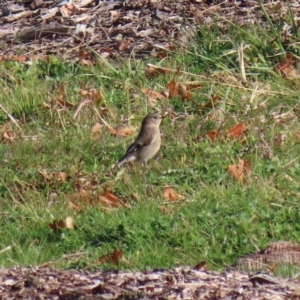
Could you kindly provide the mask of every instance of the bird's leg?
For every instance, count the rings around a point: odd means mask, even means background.
[[[147,170],[150,171],[150,167],[149,169],[147,162],[142,162],[142,165],[143,167],[146,166]]]
[[[148,170],[149,170],[149,168],[147,162],[145,162],[145,165]]]

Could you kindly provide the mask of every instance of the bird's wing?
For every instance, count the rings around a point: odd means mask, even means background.
[[[129,161],[132,161],[136,159],[136,154],[134,153],[140,149],[140,148],[148,145],[151,144],[152,140],[152,138],[151,137],[147,139],[143,139],[139,137],[138,137],[135,142],[130,145],[123,157],[120,158],[117,163],[116,166],[120,166]]]
[[[141,147],[147,146],[148,145],[152,143],[152,138],[151,136],[146,139],[143,139],[138,137],[135,142],[131,144],[128,148],[126,152],[126,154],[136,151]]]

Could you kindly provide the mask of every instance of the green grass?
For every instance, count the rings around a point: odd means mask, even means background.
[[[14,140],[10,143],[3,140],[0,145],[1,163],[0,192],[0,267],[8,267],[14,265],[40,265],[51,262],[52,266],[64,268],[137,269],[168,268],[178,265],[194,265],[203,260],[207,261],[212,269],[220,270],[236,262],[238,258],[264,248],[271,241],[286,240],[300,243],[299,202],[300,149],[299,138],[300,127],[297,116],[299,112],[299,79],[286,79],[273,71],[274,66],[284,58],[281,45],[270,46],[273,32],[254,27],[248,30],[231,26],[225,33],[215,27],[211,30],[200,28],[190,48],[184,52],[179,49],[164,61],[150,61],[155,65],[187,72],[179,75],[169,74],[148,79],[145,75],[146,61],[127,61],[109,62],[110,68],[101,61],[94,67],[84,67],[52,58],[50,63],[39,61],[29,66],[14,62],[2,62],[0,66],[1,135],[10,130],[14,132]],[[167,118],[162,125],[164,136],[159,160],[149,162],[149,170],[137,166],[111,171],[111,167],[124,152],[135,137],[116,137],[103,127],[98,140],[92,138],[91,129],[94,124],[103,120],[113,127],[129,125],[122,120],[128,117],[141,117],[153,110],[163,110],[170,107],[179,118]],[[184,101],[178,97],[158,102],[153,109],[141,89],[154,88],[160,92],[174,78],[179,82],[199,82],[203,87],[195,91],[193,101]],[[245,141],[225,138],[211,142],[206,135],[209,130],[218,129],[225,132],[240,121],[248,127]],[[251,160],[253,166],[248,182],[242,185],[227,172],[228,165],[237,164],[240,158]],[[98,197],[107,186],[131,206],[109,211],[103,210]],[[81,96],[81,90],[96,89],[102,96],[81,109],[78,116],[73,118],[79,103],[89,96]],[[67,205],[82,188],[91,192],[91,203],[85,198],[79,201],[83,211],[78,212]],[[120,248],[124,257],[119,266],[109,263],[100,264],[97,259]],[[74,231],[64,228],[55,232],[48,224],[72,216],[76,225]],[[162,197],[165,186],[173,187],[183,198],[173,204]],[[242,78],[237,52],[242,42],[249,47],[243,48],[246,82]],[[202,106],[217,95],[220,100],[211,108],[203,110]],[[59,172],[67,172],[67,180],[60,182],[56,177]],[[59,106],[58,99],[68,100],[70,107]],[[294,43],[288,49],[300,50]],[[136,202],[132,197],[133,193],[139,195]],[[17,126],[8,114],[18,120]],[[139,126],[139,122],[131,121],[133,126]],[[283,269],[280,274],[292,273]]]

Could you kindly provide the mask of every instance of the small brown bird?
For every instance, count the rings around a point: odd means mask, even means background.
[[[151,113],[143,119],[140,131],[134,143],[131,144],[127,150],[124,156],[118,160],[116,166],[121,166],[125,163],[130,162],[134,162],[145,163],[147,166],[147,161],[153,158],[160,149],[161,141],[161,136],[159,127],[162,120],[166,115],[164,117],[157,113]]]

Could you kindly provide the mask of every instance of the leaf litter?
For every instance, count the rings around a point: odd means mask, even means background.
[[[265,22],[264,15],[259,4],[255,1],[214,1],[214,5],[209,5],[209,1],[176,0],[160,1],[146,0],[142,1],[130,0],[123,1],[119,0],[110,1],[76,0],[69,3],[64,1],[28,0],[22,2],[9,0],[0,5],[0,20],[1,24],[0,35],[1,40],[8,47],[1,47],[0,54],[0,60],[12,59],[27,63],[30,57],[40,58],[49,54],[78,62],[84,65],[94,63],[97,59],[89,50],[89,46],[104,59],[125,56],[144,57],[150,55],[154,57],[164,57],[170,52],[188,45],[187,31],[193,31],[198,24],[212,25],[216,22],[220,28],[227,26],[228,20],[241,26],[258,22],[263,25]],[[288,4],[282,1],[273,3],[268,1],[263,1],[265,9],[273,19],[281,19],[289,15],[289,7],[296,18],[300,16],[299,2],[290,0]],[[284,36],[287,40],[290,34],[287,29]],[[20,52],[25,54],[19,56]]]

